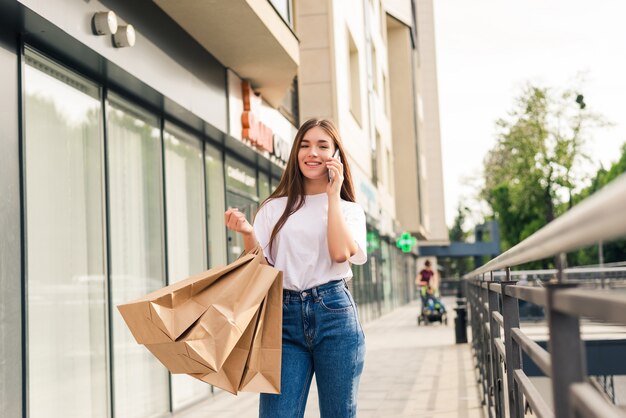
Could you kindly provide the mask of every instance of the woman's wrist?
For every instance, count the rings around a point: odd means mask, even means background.
[[[340,194],[338,193],[328,193],[328,196],[329,204],[335,203],[339,203],[340,201]]]
[[[252,250],[258,243],[253,230],[252,232],[246,233],[242,233],[241,232],[244,243],[244,248],[246,252]]]

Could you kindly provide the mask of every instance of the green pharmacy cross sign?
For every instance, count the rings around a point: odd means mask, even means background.
[[[369,231],[366,236],[367,238],[367,248],[368,254],[373,252],[379,249],[380,248],[380,244],[378,236],[375,232],[371,231]]]
[[[417,241],[415,237],[411,236],[409,232],[404,232],[396,242],[396,246],[401,249],[405,253],[406,253],[410,252],[413,247],[417,244]]]

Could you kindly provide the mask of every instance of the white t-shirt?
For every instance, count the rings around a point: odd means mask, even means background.
[[[266,202],[258,212],[254,221],[255,234],[269,263],[283,272],[283,288],[300,291],[321,285],[333,280],[348,279],[353,276],[350,263],[361,265],[367,261],[366,248],[366,224],[364,211],[358,203],[341,200],[341,210],[348,228],[358,246],[358,252],[347,261],[342,263],[334,263],[330,256],[327,241],[328,209],[328,197],[327,193],[306,196],[304,205],[289,217],[277,235],[270,254],[269,240],[274,227],[285,209],[287,201],[286,197],[277,198]]]

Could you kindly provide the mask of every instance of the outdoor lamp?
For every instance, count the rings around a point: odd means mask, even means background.
[[[115,34],[118,28],[117,15],[112,11],[104,11],[95,13],[92,18],[92,30],[94,34],[99,35],[108,35]]]

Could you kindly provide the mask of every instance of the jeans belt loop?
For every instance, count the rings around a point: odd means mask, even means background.
[[[311,289],[311,293],[313,297],[314,300],[319,300],[318,291],[317,287],[315,287]]]

